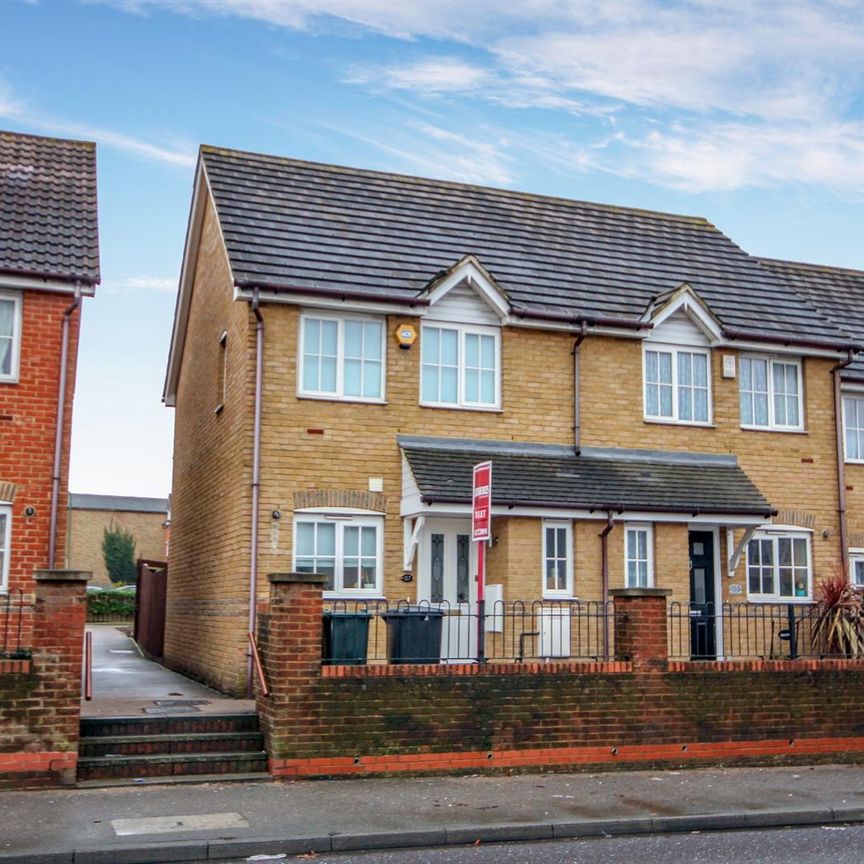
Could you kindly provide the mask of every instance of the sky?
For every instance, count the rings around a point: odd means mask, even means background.
[[[162,496],[170,493],[173,416],[161,396],[197,149],[200,143],[706,217],[751,254],[864,269],[864,1],[805,2],[529,0],[502,2],[461,0],[7,0],[0,2],[0,128],[97,141],[102,280],[96,299],[85,301],[74,412],[70,489],[76,492]]]

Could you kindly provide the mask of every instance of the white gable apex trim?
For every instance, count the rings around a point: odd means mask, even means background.
[[[656,332],[666,321],[675,316],[685,315],[705,336],[710,344],[719,342],[723,335],[722,326],[709,308],[688,283],[683,283],[675,291],[654,301],[642,319],[650,322],[654,325],[648,338],[660,339],[662,335]]]
[[[502,322],[507,318],[509,311],[509,303],[504,293],[497,285],[492,277],[475,256],[469,255],[463,258],[423,292],[420,297],[429,301],[429,306],[424,314],[434,318],[435,305],[453,290],[465,282],[476,294],[496,315]]]

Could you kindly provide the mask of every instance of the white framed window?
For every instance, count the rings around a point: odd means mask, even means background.
[[[561,521],[543,520],[542,528],[543,597],[573,597],[573,551],[572,526],[569,521]]]
[[[810,534],[805,532],[781,531],[775,532],[760,532],[748,542],[746,565],[749,599],[782,602],[793,600],[808,601],[812,596],[812,584]]]
[[[651,525],[630,524],[625,526],[625,583],[627,588],[637,588],[652,587],[654,582],[653,561],[653,533]]]
[[[646,419],[693,424],[707,424],[711,422],[710,355],[708,351],[691,348],[686,349],[662,346],[647,343],[644,350],[644,411]]]
[[[363,515],[310,513],[296,515],[294,522],[293,567],[295,572],[325,574],[328,578],[324,591],[341,596],[380,596],[382,591],[383,523],[382,517]]]
[[[495,409],[500,408],[500,332],[497,328],[444,324],[424,324],[421,329],[421,369],[420,402],[425,406]]]
[[[845,462],[864,462],[864,395],[859,396],[843,395],[843,425]]]
[[[853,548],[849,550],[849,576],[851,584],[856,588],[864,589],[864,549],[860,548]]]
[[[0,504],[0,593],[8,591],[9,563],[10,555],[12,511],[11,505],[7,504]]]
[[[746,355],[740,358],[740,421],[742,427],[749,428],[803,431],[802,383],[802,369],[800,360]]]
[[[303,313],[300,322],[298,393],[302,396],[357,401],[380,402],[384,401],[385,361],[385,326],[380,320],[346,316],[341,317]]]
[[[21,293],[7,292],[0,292],[0,382],[17,383],[19,376],[21,332]]]

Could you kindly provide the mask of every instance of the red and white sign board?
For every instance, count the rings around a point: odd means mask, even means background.
[[[488,541],[490,537],[491,510],[492,468],[491,460],[473,466],[472,520],[472,540],[477,541]]]

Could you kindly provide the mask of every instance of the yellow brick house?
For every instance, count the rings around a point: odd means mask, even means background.
[[[423,602],[471,611],[476,600],[475,547],[470,541],[471,465],[490,458],[493,464],[492,534],[487,556],[490,597],[503,608],[512,603],[603,603],[613,587],[665,587],[685,611],[726,601],[794,604],[812,601],[820,578],[842,564],[844,554],[835,410],[837,368],[859,345],[809,294],[742,250],[703,218],[657,213],[204,147],[197,168],[164,397],[176,412],[172,519],[165,662],[230,693],[246,689],[248,638],[269,572],[323,572],[328,601]],[[724,630],[718,615],[701,632],[700,656],[724,655]],[[567,656],[540,624],[532,654]]]

